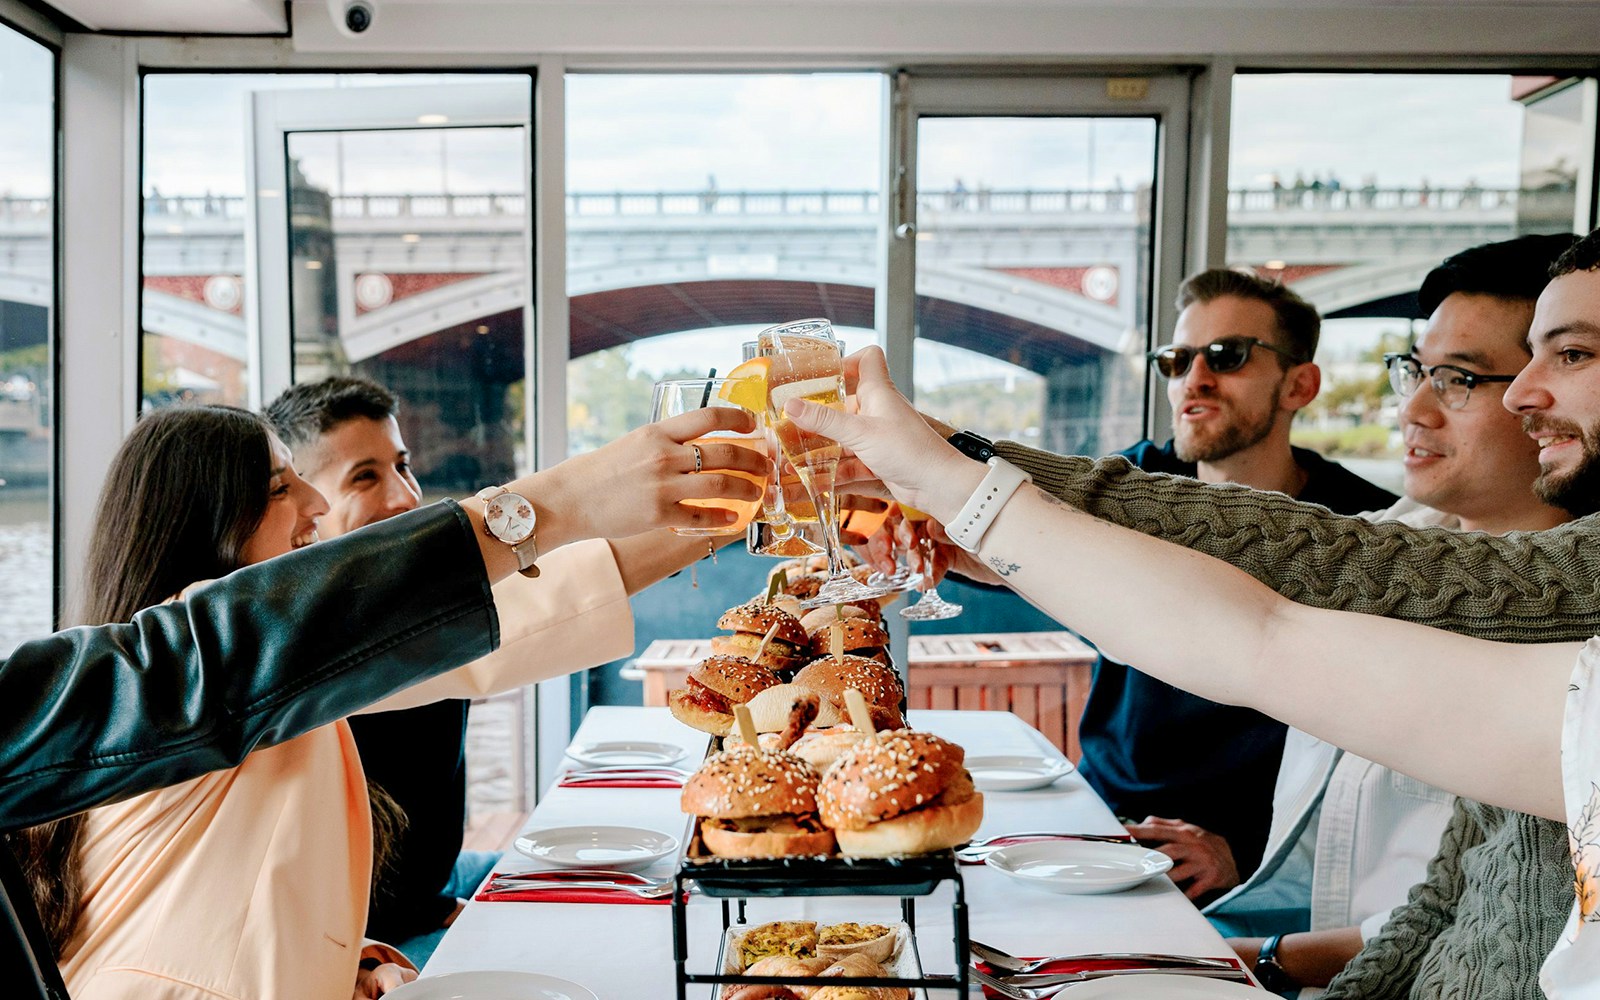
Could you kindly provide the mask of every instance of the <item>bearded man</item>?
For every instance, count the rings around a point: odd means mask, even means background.
[[[1173,343],[1150,353],[1150,365],[1165,379],[1174,422],[1174,438],[1163,446],[1147,440],[1119,453],[1142,469],[1278,492],[1346,514],[1385,509],[1398,498],[1311,451],[1289,445],[1293,415],[1316,398],[1322,377],[1314,361],[1321,321],[1315,308],[1280,283],[1229,269],[1212,269],[1190,276],[1180,288]],[[1213,703],[1161,682],[1134,668],[1102,657],[1096,666],[1080,730],[1083,776],[1121,817],[1146,817],[1128,826],[1133,836],[1175,858],[1171,876],[1192,900],[1205,901],[1232,887],[1262,859],[1286,728],[1255,711]]]

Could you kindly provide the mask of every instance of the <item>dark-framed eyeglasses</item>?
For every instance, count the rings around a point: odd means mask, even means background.
[[[1510,383],[1515,381],[1516,375],[1487,375],[1472,372],[1454,365],[1443,364],[1425,368],[1415,356],[1405,353],[1388,353],[1383,356],[1391,386],[1399,397],[1408,398],[1416,392],[1425,379],[1430,383],[1439,401],[1448,409],[1459,410],[1465,407],[1474,388],[1484,383]]]
[[[1287,358],[1294,364],[1302,363],[1304,359],[1292,352],[1256,338],[1243,336],[1226,336],[1197,348],[1184,345],[1167,345],[1148,352],[1147,360],[1161,376],[1170,379],[1185,377],[1196,357],[1203,357],[1208,369],[1215,374],[1228,374],[1239,370],[1248,362],[1254,347],[1261,347]]]

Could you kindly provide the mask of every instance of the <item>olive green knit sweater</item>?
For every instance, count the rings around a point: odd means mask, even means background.
[[[1600,632],[1600,516],[1587,517],[1546,531],[1493,536],[1340,516],[1279,494],[1142,472],[1120,457],[1096,460],[1058,456],[1009,442],[997,443],[1000,455],[1024,470],[1046,491],[1099,518],[1224,559],[1289,598],[1308,605],[1388,616],[1483,638],[1513,642],[1582,641]],[[1426,879],[1330,987],[1328,997],[1516,1000],[1538,998],[1537,973],[1571,910],[1572,872],[1564,825],[1463,801],[1458,807]]]

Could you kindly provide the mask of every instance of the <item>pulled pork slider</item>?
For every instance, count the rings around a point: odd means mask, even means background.
[[[693,728],[719,736],[727,736],[734,728],[733,705],[746,703],[759,692],[780,684],[778,676],[765,667],[739,656],[714,655],[702,661],[689,673],[686,688],[668,692],[669,709],[674,717]]]
[[[964,749],[929,733],[901,730],[880,734],[877,742],[864,742],[844,754],[825,776],[818,794],[822,820],[836,831],[841,853],[856,856],[879,857],[926,852],[955,846],[968,841],[983,820],[982,800],[963,765]]]
[[[849,717],[843,693],[851,687],[861,692],[870,709],[873,726],[878,729],[898,729],[905,725],[899,709],[905,694],[898,675],[891,667],[876,660],[858,656],[846,655],[838,658],[829,656],[814,660],[796,674],[794,683],[811,689],[829,701],[844,719]]]
[[[834,834],[818,820],[817,774],[806,762],[791,754],[744,745],[712,755],[685,784],[681,796],[682,811],[701,817],[701,840],[714,855],[739,857],[769,857],[828,854],[835,850]]]
[[[710,642],[714,653],[750,658],[771,670],[782,673],[791,672],[803,665],[808,655],[809,638],[798,619],[774,605],[753,601],[728,610],[718,621],[717,627],[732,631],[734,635],[714,637]],[[772,638],[762,647],[763,639],[775,628]],[[755,656],[759,648],[762,655]]]

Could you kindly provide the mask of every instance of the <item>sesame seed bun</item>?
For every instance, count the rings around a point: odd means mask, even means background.
[[[692,728],[724,737],[734,728],[732,705],[745,703],[761,691],[780,684],[778,676],[766,667],[738,656],[714,655],[702,661],[689,673],[687,687],[669,692],[668,707],[674,717]]]
[[[841,643],[845,652],[876,658],[875,654],[883,651],[890,641],[887,631],[877,622],[863,616],[831,619],[808,629],[811,650],[814,656],[824,657],[831,654],[832,634],[836,628],[842,632]],[[851,607],[850,611],[860,611]]]
[[[818,776],[813,768],[797,756],[779,751],[740,746],[712,755],[685,784],[680,799],[682,811],[701,817],[700,832],[704,846],[716,855],[747,857],[828,854],[836,848],[833,833],[823,828],[816,816]]]
[[[786,643],[797,649],[807,646],[808,636],[798,620],[774,605],[757,602],[750,602],[728,610],[718,621],[717,627],[727,630],[753,634],[759,638],[764,637],[775,624],[778,628],[773,637],[774,641]]]
[[[843,695],[847,689],[853,688],[860,691],[871,709],[874,727],[878,729],[898,729],[904,725],[899,707],[904,697],[904,691],[897,673],[890,667],[878,660],[859,656],[846,655],[842,658],[824,657],[814,660],[795,675],[793,682],[812,689],[833,703],[844,718],[849,718]]]
[[[842,853],[858,856],[888,856],[947,848],[967,841],[982,821],[982,801],[964,767],[964,749],[929,733],[902,730],[881,734],[876,742],[864,742],[846,752],[827,772],[818,790],[819,807],[824,821],[837,832]]]

